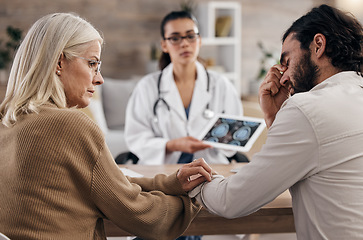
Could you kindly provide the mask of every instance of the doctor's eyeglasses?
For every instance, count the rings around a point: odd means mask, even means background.
[[[199,33],[192,33],[188,34],[186,36],[182,36],[176,35],[168,38],[164,38],[164,40],[169,40],[173,45],[177,45],[181,43],[183,39],[187,39],[188,42],[191,43],[195,42],[198,38],[199,37]]]
[[[101,71],[101,67],[102,61],[96,61],[98,60],[83,58],[85,57],[75,56],[78,58],[83,59],[89,62],[88,63],[88,64],[90,68],[94,70],[96,75]]]

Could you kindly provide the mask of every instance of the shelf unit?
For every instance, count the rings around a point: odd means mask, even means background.
[[[222,67],[223,71],[221,73],[231,80],[240,96],[243,94],[248,93],[248,89],[242,89],[241,66],[242,49],[241,48],[241,31],[242,27],[241,16],[242,12],[241,9],[241,5],[239,2],[217,1],[212,1],[208,2],[203,2],[198,5],[197,18],[199,22],[202,41],[202,46],[200,52],[200,56],[204,59],[213,59],[216,66]],[[228,16],[231,21],[229,33],[225,36],[216,36],[216,23],[218,18]]]

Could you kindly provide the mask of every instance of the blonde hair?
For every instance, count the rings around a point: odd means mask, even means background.
[[[66,108],[66,97],[64,91],[63,85],[56,73],[56,68],[60,57],[62,53],[69,59],[80,54],[84,53],[86,45],[95,40],[103,44],[103,39],[98,31],[87,21],[71,13],[55,13],[44,16],[33,24],[20,46],[15,56],[11,70],[5,98],[0,107],[0,117],[1,123],[8,127],[14,125],[20,115],[34,112],[38,112],[40,106],[49,102],[54,103],[58,108]]]

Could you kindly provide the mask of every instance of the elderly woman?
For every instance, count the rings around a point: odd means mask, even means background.
[[[103,40],[99,33],[92,25],[81,18],[71,14],[57,13],[48,15],[38,20],[29,31],[16,54],[10,76],[6,96],[0,107],[0,231],[14,239],[105,239],[103,224],[103,218],[108,218],[121,228],[130,233],[148,239],[172,239],[183,233],[200,208],[188,198],[186,193],[205,180],[210,180],[211,170],[201,158],[180,168],[178,172],[169,176],[159,175],[152,179],[140,178],[126,178],[115,163],[107,147],[103,134],[96,124],[76,108],[86,107],[95,91],[95,86],[104,83],[100,70],[101,63],[100,58]],[[190,175],[201,174],[200,178],[188,182]]]

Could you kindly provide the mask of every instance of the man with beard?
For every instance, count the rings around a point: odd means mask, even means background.
[[[327,5],[315,8],[293,23],[283,36],[281,63],[272,67],[269,71],[259,90],[259,100],[269,130],[266,143],[258,154],[236,174],[228,178],[218,177],[192,191],[189,195],[194,197],[213,213],[229,218],[239,217],[252,213],[289,188],[292,197],[297,239],[363,239],[363,102],[362,49],[363,30],[361,24],[353,17]]]

